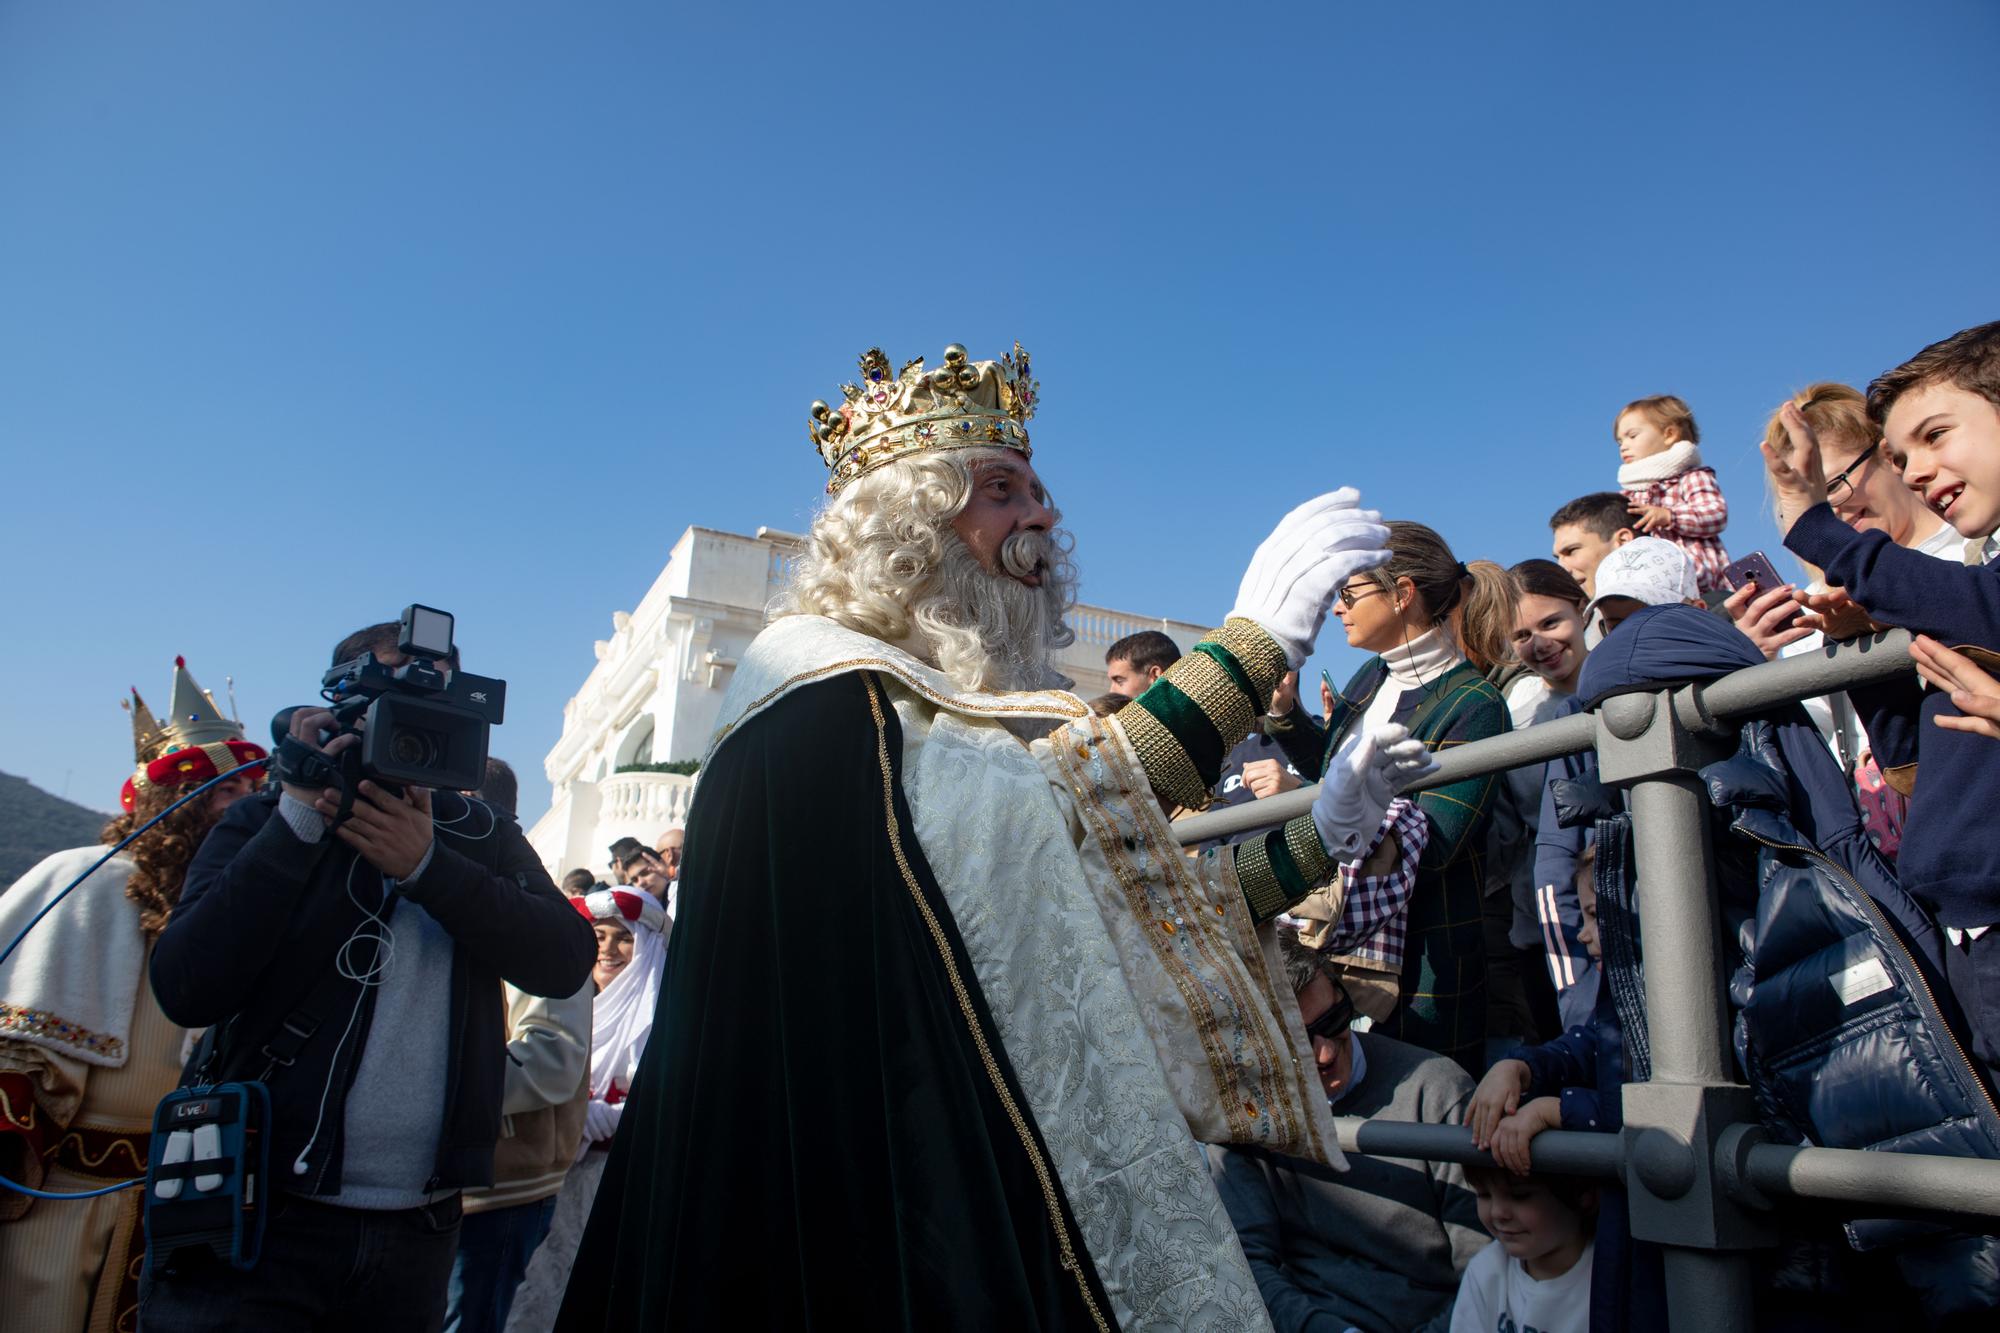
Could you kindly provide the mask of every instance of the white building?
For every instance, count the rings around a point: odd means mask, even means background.
[[[598,662],[564,710],[563,732],[544,762],[553,791],[551,808],[529,829],[528,838],[553,876],[578,867],[605,871],[609,843],[629,834],[651,845],[668,827],[684,824],[695,779],[665,772],[619,771],[628,765],[699,759],[707,748],[722,697],[739,657],[766,621],[766,607],[783,586],[788,564],[802,544],[798,535],[762,528],[752,537],[691,526],[676,542],[667,564],[634,611],[612,613],[613,635],[594,644]],[[1069,620],[1078,640],[1057,658],[1059,670],[1076,680],[1076,693],[1087,698],[1105,691],[1104,654],[1110,644],[1138,630],[1161,629],[1187,651],[1208,628],[1078,604]]]

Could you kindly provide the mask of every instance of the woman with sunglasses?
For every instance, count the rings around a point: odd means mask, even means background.
[[[1484,673],[1506,657],[1514,616],[1515,589],[1503,568],[1490,562],[1460,563],[1437,532],[1414,522],[1390,522],[1389,563],[1348,581],[1333,604],[1351,646],[1377,653],[1334,698],[1324,731],[1301,710],[1294,710],[1288,727],[1273,729],[1300,772],[1317,781],[1329,758],[1349,737],[1395,721],[1434,751],[1508,730],[1508,706]],[[1499,775],[1486,775],[1423,792],[1417,800],[1431,828],[1407,911],[1401,958],[1362,946],[1348,974],[1395,965],[1395,1000],[1371,1029],[1455,1059],[1475,1076],[1482,1071],[1487,1016],[1481,854]]]

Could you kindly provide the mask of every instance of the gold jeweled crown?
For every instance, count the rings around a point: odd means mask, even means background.
[[[821,400],[812,403],[810,437],[831,474],[826,489],[831,495],[868,471],[912,454],[953,449],[1004,447],[1032,455],[1025,426],[1038,403],[1038,383],[1030,376],[1029,357],[1017,341],[1011,354],[997,361],[969,362],[964,346],[947,346],[943,367],[926,373],[922,357],[907,363],[895,374],[881,348],[872,348],[859,358],[862,383],[841,385],[845,403],[837,410]]]

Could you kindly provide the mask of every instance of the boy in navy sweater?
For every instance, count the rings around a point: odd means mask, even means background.
[[[2000,523],[2000,321],[1961,331],[1874,380],[1868,391],[1868,412],[1884,433],[1882,451],[1912,489],[1968,541],[1964,565],[1897,547],[1880,532],[1855,531],[1836,517],[1826,503],[1826,482],[1812,430],[1794,406],[1783,409],[1791,448],[1763,447],[1789,549],[1813,565],[1877,622],[1923,633],[1992,666],[2000,656],[2000,564],[1991,534]],[[1948,982],[1973,1034],[1974,1054],[1992,1078],[2000,1075],[2000,832],[1990,814],[2000,787],[1986,738],[1943,722],[1963,716],[1946,691],[1918,691],[1914,680],[1853,694],[1885,778],[1913,800],[1898,864],[1904,886],[1946,929]]]

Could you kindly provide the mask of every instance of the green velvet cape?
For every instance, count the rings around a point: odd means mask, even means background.
[[[684,876],[658,1011],[557,1324],[559,1332],[721,1328],[1088,1329],[1110,1310],[1013,1075],[944,900],[916,842],[900,785],[901,734],[892,708],[872,712],[865,677],[853,672],[801,687],[743,725],[709,760],[688,822]],[[1065,1271],[1052,1205],[1071,1240],[1074,1268]],[[980,1024],[997,1069],[988,1070],[967,1025]],[[994,1089],[1000,1079],[1027,1123],[1016,1124]],[[904,876],[888,826],[893,812],[910,878]],[[913,879],[940,930],[934,933],[909,885]],[[896,775],[885,803],[884,759]]]

